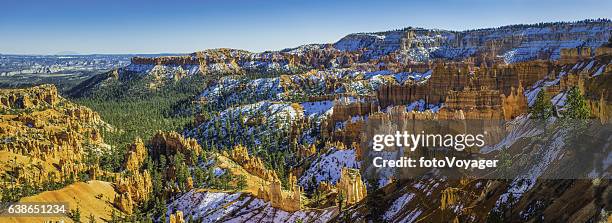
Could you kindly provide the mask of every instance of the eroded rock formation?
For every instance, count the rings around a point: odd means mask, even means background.
[[[140,138],[137,138],[134,143],[128,146],[125,161],[125,169],[133,173],[137,173],[139,172],[139,168],[143,165],[143,163],[147,156],[147,150],[144,144]]]
[[[100,132],[102,128],[111,128],[101,120],[97,113],[88,108],[71,103],[58,95],[57,90],[54,85],[42,85],[35,88],[0,90],[0,151],[8,152],[7,156],[11,156],[15,159],[9,163],[0,162],[0,165],[13,170],[17,182],[25,182],[36,183],[60,181],[69,178],[76,179],[80,172],[88,173],[92,170],[97,169],[97,164],[85,164],[84,159],[89,155],[85,148],[93,148],[104,150],[107,146],[103,141]]]
[[[577,48],[564,48],[560,50],[560,58],[559,62],[563,64],[566,64],[575,63],[581,60],[589,58],[592,56],[591,48],[585,48],[579,47]]]
[[[58,94],[56,87],[52,85],[42,85],[34,87],[25,89],[1,90],[0,99],[0,103],[1,109],[38,109],[46,107],[51,107],[56,105],[61,99]]]
[[[447,112],[463,111],[464,115],[464,119],[497,119],[510,120],[527,111],[527,101],[523,93],[522,86],[519,85],[518,89],[511,88],[511,93],[507,96],[501,93],[497,90],[491,90],[484,87],[480,89],[473,89],[467,88],[462,91],[449,91],[445,101],[444,107],[440,110],[440,117],[450,117],[444,119],[450,119],[451,115],[443,114]],[[489,115],[478,115],[480,114],[491,114]]]
[[[341,172],[341,176],[336,186],[338,188],[338,192],[343,194],[346,204],[350,205],[358,202],[365,198],[367,194],[366,186],[361,179],[361,175],[357,169],[342,168]]]
[[[152,191],[152,181],[150,173],[146,170],[140,171],[147,154],[144,144],[141,139],[137,138],[134,143],[128,146],[126,154],[126,160],[124,165],[127,171],[120,174],[116,175],[114,182],[114,186],[117,193],[117,197],[115,197],[114,203],[117,208],[128,214],[132,213],[134,207],[139,203],[146,201],[149,197]]]
[[[241,145],[237,145],[228,153],[225,151],[223,151],[224,155],[240,165],[248,172],[263,179],[267,181],[273,181],[276,175],[273,171],[266,169],[263,162],[259,157],[255,156],[249,156],[247,148]]]
[[[191,138],[185,138],[180,134],[176,132],[165,132],[159,131],[150,141],[152,156],[156,158],[163,155],[168,157],[173,156],[179,153],[183,155],[188,164],[193,165],[192,160],[189,158],[199,156],[202,152],[202,148],[195,139]]]
[[[275,173],[272,178],[272,179],[268,187],[262,186],[258,191],[257,197],[270,202],[273,207],[281,209],[287,211],[292,212],[297,211],[301,209],[301,194],[303,193],[303,189],[297,185],[297,178],[290,174],[289,179],[289,190],[287,191],[282,190],[281,182]]]
[[[290,173],[288,178],[289,190],[282,190],[281,182],[275,171],[266,169],[263,163],[259,157],[249,155],[246,147],[237,144],[229,153],[223,150],[223,155],[229,158],[238,164],[249,173],[262,179],[265,182],[260,182],[261,184],[254,195],[266,201],[270,202],[272,206],[286,211],[293,212],[301,209],[301,194],[303,193],[303,189],[297,185],[297,179],[294,175]]]
[[[521,86],[531,86],[551,73],[555,68],[553,63],[546,61],[534,61],[507,65],[496,65],[490,68],[486,67],[474,67],[468,64],[460,63],[435,63],[431,78],[424,84],[402,85],[382,85],[377,92],[377,96],[380,106],[384,108],[391,105],[398,105],[407,104],[421,99],[430,104],[444,103],[449,92],[454,91],[462,91],[466,89],[479,89],[496,90],[507,96],[511,94],[513,88],[517,89]]]
[[[184,216],[183,218],[183,213],[182,211],[178,211],[175,213],[170,215],[169,222],[172,223],[185,223]]]

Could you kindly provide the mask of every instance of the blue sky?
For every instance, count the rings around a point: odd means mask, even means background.
[[[612,0],[548,0],[542,1],[520,0],[479,0],[375,1],[311,0],[307,1],[285,0],[204,1],[110,0],[58,0],[54,1],[2,0],[0,11],[0,54],[52,54],[65,51],[84,53],[186,53],[209,48],[229,47],[253,51],[276,50],[311,43],[333,43],[348,33],[381,31],[401,28],[409,26],[458,30],[493,27],[510,24],[581,20],[588,18],[612,18]]]

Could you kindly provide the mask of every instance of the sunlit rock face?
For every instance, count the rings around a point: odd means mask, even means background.
[[[197,157],[202,153],[202,149],[195,139],[186,137],[176,132],[166,132],[158,131],[149,142],[151,146],[152,156],[154,157],[165,156],[169,157],[180,153],[185,157],[188,163],[192,164],[190,160],[191,157]]]
[[[15,156],[15,162],[5,168],[10,169],[14,167],[17,181],[28,182],[56,181],[67,178],[76,178],[80,172],[98,169],[97,166],[88,166],[83,162],[87,155],[86,148],[101,151],[107,148],[101,136],[101,130],[110,127],[102,121],[97,113],[88,108],[74,104],[58,95],[57,89],[52,85],[42,85],[35,87],[20,89],[6,89],[0,90],[0,152],[4,152],[3,156],[10,157]],[[28,170],[37,165],[36,169]]]
[[[265,168],[263,161],[258,157],[249,155],[247,148],[241,145],[236,145],[229,153],[224,151],[223,154],[234,161],[242,166],[246,171],[267,181],[272,181],[275,179],[274,172],[269,170]]]
[[[7,90],[3,90],[0,96],[0,108],[9,109],[38,109],[43,108],[47,106],[55,106],[61,99],[58,94],[56,87],[52,85],[41,85],[35,87],[24,89]]]
[[[346,196],[346,204],[350,205],[359,202],[367,196],[366,185],[362,182],[361,175],[357,169],[343,168],[341,172],[341,176],[339,181],[337,185],[339,192]]]

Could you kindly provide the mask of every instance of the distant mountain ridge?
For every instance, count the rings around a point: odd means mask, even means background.
[[[357,33],[349,34],[334,43],[324,44],[309,44],[277,51],[267,51],[255,53],[237,49],[209,49],[193,53],[188,58],[181,60],[174,60],[164,56],[149,62],[136,57],[138,64],[203,64],[202,59],[206,60],[206,65],[214,62],[235,60],[241,66],[268,66],[257,62],[278,62],[281,67],[289,63],[290,57],[317,54],[317,58],[339,55],[344,52],[351,53],[357,61],[363,62],[384,57],[389,57],[400,62],[422,62],[439,59],[450,60],[461,60],[472,57],[479,63],[485,61],[492,63],[514,63],[524,61],[540,59],[549,60],[559,60],[561,48],[596,48],[606,43],[611,38],[612,21],[608,19],[598,19],[573,22],[561,22],[509,25],[496,28],[488,28],[460,31],[452,31],[437,29],[414,28],[410,27],[404,29],[371,33]],[[332,66],[341,67],[343,61],[319,61],[318,65],[322,63]],[[257,61],[246,65],[239,63]],[[136,70],[143,70],[142,65]]]
[[[510,64],[533,60],[548,60],[555,61],[561,59],[561,49],[586,49],[591,57],[596,48],[606,44],[611,37],[612,21],[607,19],[581,21],[510,25],[497,28],[488,28],[463,31],[451,31],[435,29],[414,28],[410,27],[398,30],[369,33],[355,33],[347,35],[334,43],[326,44],[309,44],[277,51],[268,51],[255,53],[244,50],[223,48],[202,50],[186,55],[135,55],[128,66],[121,68],[110,76],[116,77],[139,76],[143,74],[154,74],[171,78],[179,78],[199,73],[230,73],[269,72],[294,73],[298,71],[321,68],[349,68],[358,64],[377,70],[373,66],[388,66],[392,64],[420,64],[424,66],[436,60],[453,61],[457,62],[464,61],[479,65],[492,66],[496,64]],[[108,74],[103,74],[94,81],[86,81],[80,86],[75,87],[69,95],[79,95],[98,84],[100,80],[108,78]]]
[[[74,51],[63,51],[55,53],[55,55],[81,55],[81,53]]]
[[[510,25],[497,28],[490,28],[461,31],[449,31],[436,29],[406,28],[401,30],[372,33],[361,33],[349,34],[332,45],[340,51],[354,51],[362,49],[366,49],[367,58],[376,58],[393,53],[398,53],[404,60],[421,61],[440,58],[452,60],[472,56],[483,56],[493,58],[500,57],[507,63],[512,63],[534,59],[551,59],[555,60],[559,58],[561,48],[568,48],[583,47],[596,48],[607,42],[611,35],[612,21],[605,19],[598,20],[586,20],[575,22],[544,23],[523,25]]]

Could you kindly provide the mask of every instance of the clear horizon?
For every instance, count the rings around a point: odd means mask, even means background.
[[[267,50],[276,50],[314,43],[332,43],[351,33],[384,31],[404,28],[408,26],[462,31],[470,29],[489,28],[517,24],[529,24],[543,22],[566,22],[588,19],[609,18],[612,10],[612,1],[598,0],[572,1],[564,0],[557,1],[549,0],[534,2],[523,0],[512,0],[499,3],[482,0],[459,1],[455,0],[425,1],[389,1],[373,3],[359,0],[351,1],[268,1],[264,2],[242,1],[223,2],[219,1],[175,1],[168,3],[160,1],[89,1],[85,3],[76,0],[46,1],[22,1],[8,0],[0,17],[0,54],[51,55],[68,51],[83,54],[138,54],[189,53],[210,48],[233,48],[259,52]]]

